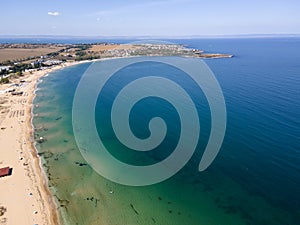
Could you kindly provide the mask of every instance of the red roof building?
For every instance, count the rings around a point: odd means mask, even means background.
[[[0,168],[0,177],[2,177],[7,176],[11,174],[11,168],[9,167],[3,167],[5,168]]]

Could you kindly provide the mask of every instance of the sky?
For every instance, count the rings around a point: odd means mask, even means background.
[[[174,0],[62,0],[10,0],[8,1],[1,1],[0,26],[0,35],[61,35],[84,36],[179,36],[204,35],[227,35],[250,34],[300,34],[300,0],[294,0]]]

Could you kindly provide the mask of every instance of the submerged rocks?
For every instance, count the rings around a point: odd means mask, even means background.
[[[46,151],[48,152],[42,152],[38,153],[39,156],[43,156],[44,159],[52,158],[54,154],[52,152]]]
[[[86,200],[93,202],[95,202],[95,207],[97,207],[98,203],[100,200],[101,199],[98,199],[92,196],[93,197],[87,197]]]
[[[59,118],[58,116],[55,120],[57,121],[63,118],[61,115]]]
[[[75,161],[77,162],[74,163],[81,167],[84,166],[89,165],[87,163],[83,163]]]
[[[137,211],[132,203],[130,205],[133,211],[138,215],[139,215],[138,211]]]

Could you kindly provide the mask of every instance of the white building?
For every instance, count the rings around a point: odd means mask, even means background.
[[[0,66],[0,71],[5,70],[9,70],[10,68],[10,66]]]

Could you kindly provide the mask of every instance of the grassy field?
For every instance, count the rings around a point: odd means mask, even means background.
[[[93,45],[91,49],[89,49],[89,51],[96,52],[101,52],[105,51],[110,50],[130,49],[134,48],[134,46],[133,45],[121,44],[123,45],[112,44],[109,44],[105,45]]]
[[[62,47],[51,46],[47,47],[29,48],[0,48],[0,63],[1,63],[8,60],[12,61],[15,60],[23,60],[29,57],[36,57],[48,54],[54,52],[56,52],[62,49]]]

